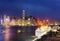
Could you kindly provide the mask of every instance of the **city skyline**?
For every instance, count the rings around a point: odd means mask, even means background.
[[[56,40],[60,41],[60,0],[0,0],[0,41],[49,41],[53,40],[54,41],[58,41]]]
[[[20,17],[23,9],[26,10],[26,15],[31,15],[35,17],[38,17],[43,19],[48,18],[52,20],[55,20],[60,21],[59,17],[60,13],[60,4],[59,6],[60,2],[59,0],[24,0],[26,1],[22,0],[0,0],[0,16],[3,16],[4,14],[12,16],[16,16]]]
[[[18,18],[18,17],[15,16],[13,17],[5,15],[4,14],[3,18],[0,18],[0,25],[7,26],[5,25],[14,26],[16,25],[21,26],[37,26],[50,25],[60,25],[60,23],[59,22],[55,20],[56,21],[51,21],[48,19],[43,19],[43,20],[39,18],[36,18],[32,16],[26,16],[26,14],[25,10],[22,10],[22,16]]]

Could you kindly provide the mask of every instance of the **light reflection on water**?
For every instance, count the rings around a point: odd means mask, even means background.
[[[4,36],[4,41],[13,41],[14,36],[14,32],[10,32],[14,30],[9,29],[6,29]]]
[[[2,33],[2,31],[4,29],[3,26],[0,26],[0,41],[28,41],[29,37],[30,39],[33,39],[31,38],[31,35],[34,35],[34,34],[32,34],[34,32],[34,30],[32,30],[33,28],[31,29],[31,28],[24,28],[24,29],[20,28],[19,27],[17,28],[15,27],[15,28],[5,28],[5,33]],[[17,33],[18,28],[19,29],[22,30],[22,32],[21,33]],[[23,30],[27,32],[23,32]],[[25,29],[25,30],[24,29]],[[27,31],[28,30],[28,31]]]
[[[1,25],[0,30],[0,41],[3,41],[3,36],[2,29],[3,29]]]
[[[6,31],[4,37],[5,41],[9,41],[10,35],[10,29],[6,29]]]

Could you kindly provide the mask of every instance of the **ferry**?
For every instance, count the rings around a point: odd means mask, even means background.
[[[42,37],[43,36],[47,34],[51,29],[51,27],[49,26],[41,26],[41,27],[36,29],[35,34],[36,38],[32,41],[36,41],[37,39],[41,39]]]

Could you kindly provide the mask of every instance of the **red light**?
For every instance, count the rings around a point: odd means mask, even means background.
[[[48,20],[47,18],[46,22],[50,21]]]
[[[37,20],[40,20],[38,17]]]
[[[40,28],[42,26],[38,25],[37,28]]]

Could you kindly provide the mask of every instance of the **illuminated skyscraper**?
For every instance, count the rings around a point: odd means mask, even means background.
[[[4,22],[6,22],[6,18],[7,18],[5,14],[4,16]]]
[[[1,19],[0,23],[1,22],[0,24],[2,25],[3,24],[3,20]]]
[[[10,20],[10,18],[11,17],[7,16],[6,20],[9,24]]]
[[[29,17],[28,19],[28,25],[29,23],[29,26],[31,21]]]
[[[22,26],[25,26],[25,10],[23,10],[22,15]]]
[[[25,10],[23,10],[22,17],[23,20],[25,20]]]
[[[4,16],[4,25],[9,24],[10,20],[10,17],[5,15]]]

